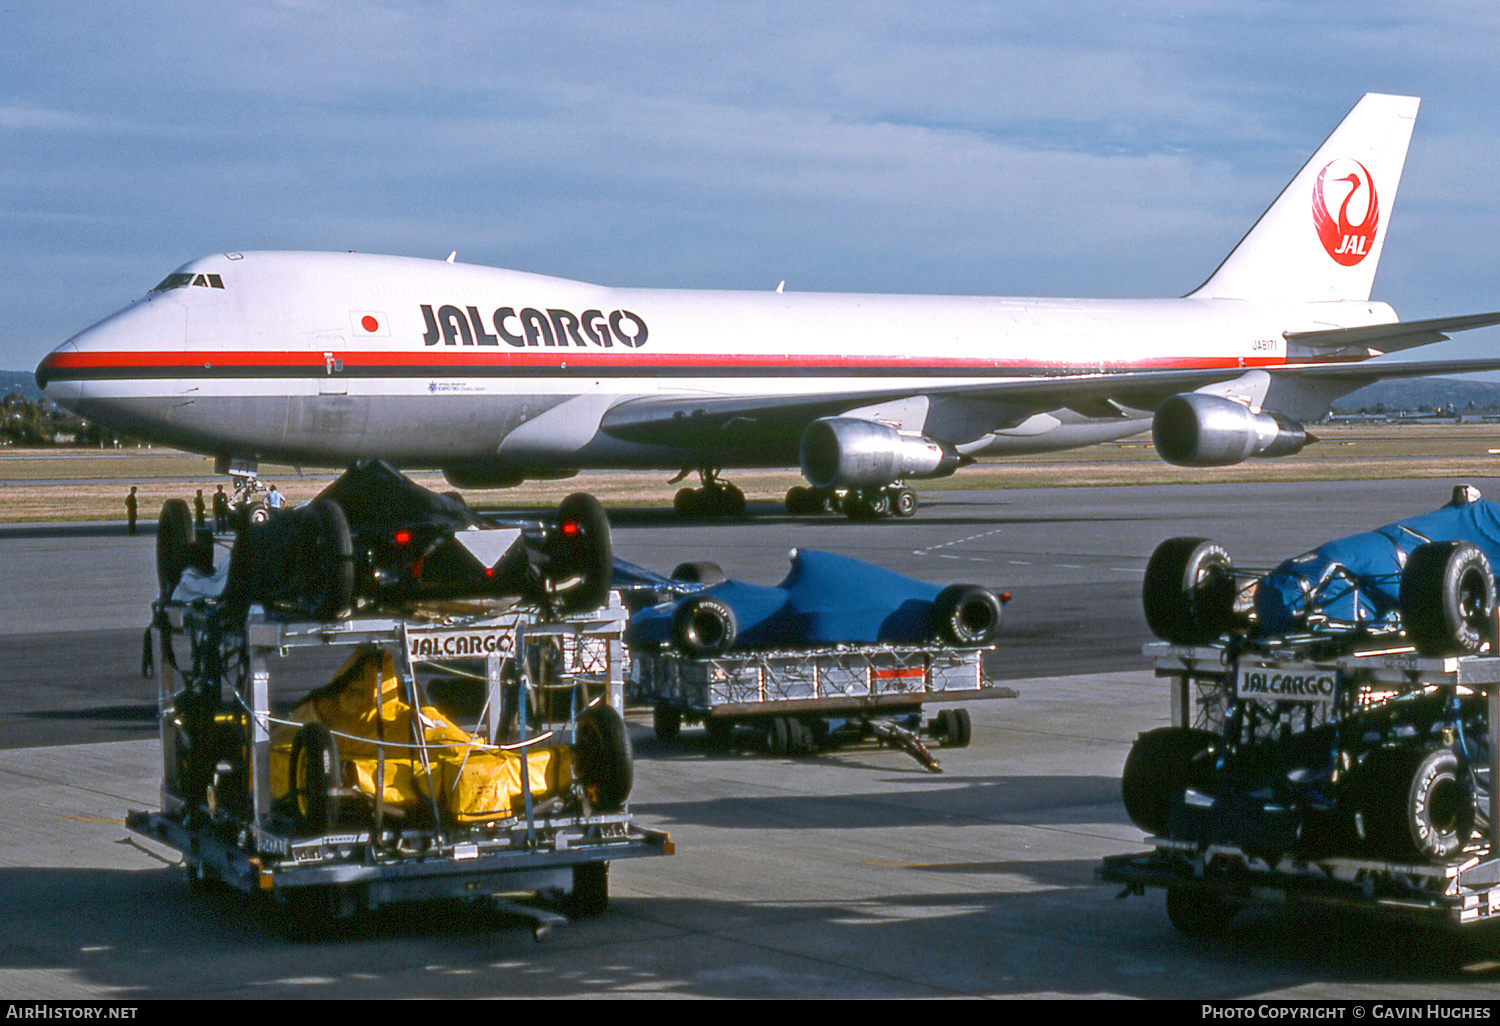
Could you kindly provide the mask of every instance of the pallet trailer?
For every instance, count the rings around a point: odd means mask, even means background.
[[[653,708],[656,736],[664,742],[674,739],[683,723],[703,723],[713,743],[726,744],[737,724],[762,731],[772,755],[797,754],[840,741],[871,738],[900,747],[937,773],[941,767],[923,742],[923,735],[950,747],[966,747],[972,734],[968,710],[944,707],[933,721],[921,723],[922,704],[1016,697],[1018,692],[986,678],[981,659],[988,649],[885,645],[828,645],[805,649],[732,651],[719,656],[695,658],[671,650],[631,650],[630,698]]]
[[[1369,706],[1415,689],[1459,689],[1486,696],[1490,761],[1488,769],[1488,835],[1473,837],[1457,859],[1441,863],[1405,863],[1381,859],[1338,856],[1307,858],[1257,853],[1232,844],[1204,844],[1167,837],[1149,837],[1151,851],[1106,857],[1096,872],[1098,882],[1123,885],[1120,897],[1143,893],[1147,887],[1166,888],[1168,916],[1179,930],[1191,936],[1210,936],[1225,928],[1240,909],[1250,906],[1318,905],[1336,907],[1427,926],[1466,927],[1500,918],[1500,830],[1493,782],[1500,779],[1500,657],[1427,658],[1405,647],[1374,648],[1324,655],[1315,641],[1237,651],[1223,644],[1188,646],[1154,643],[1145,646],[1144,654],[1155,661],[1155,674],[1170,681],[1172,725],[1217,729],[1232,702],[1248,700],[1235,692],[1238,680],[1276,687],[1275,681],[1331,681],[1358,706]],[[1280,715],[1318,716],[1318,711],[1284,699],[1265,705]]]
[[[576,787],[567,795],[534,803],[527,781],[527,759],[520,759],[524,812],[479,823],[448,822],[436,812],[408,826],[395,814],[310,835],[292,828],[274,806],[271,790],[272,677],[286,660],[311,651],[379,649],[392,653],[411,709],[421,708],[420,679],[459,659],[483,667],[484,719],[476,731],[493,744],[526,745],[571,739],[580,707],[598,701],[623,712],[624,612],[614,594],[607,609],[550,622],[525,609],[431,620],[392,616],[360,616],[333,622],[284,620],[253,606],[243,624],[221,624],[213,606],[157,603],[143,668],[156,670],[163,761],[160,811],[130,811],[128,829],[180,851],[191,884],[218,883],[281,903],[294,936],[316,930],[331,920],[397,902],[455,897],[504,907],[529,918],[539,939],[570,916],[597,915],[607,904],[608,864],[615,860],[672,854],[670,835],[636,824],[627,806],[595,811]],[[206,697],[238,734],[244,766],[219,762],[202,794],[189,797],[184,786],[184,721]]]

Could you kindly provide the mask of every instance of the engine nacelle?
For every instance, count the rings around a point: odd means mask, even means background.
[[[484,490],[516,487],[528,480],[537,479],[557,480],[577,476],[577,468],[567,468],[552,470],[528,468],[524,473],[508,469],[502,469],[480,465],[464,465],[444,468],[441,472],[446,481],[455,488],[467,490]]]
[[[1161,404],[1153,418],[1153,441],[1160,458],[1175,465],[1201,467],[1234,465],[1250,457],[1272,457],[1295,454],[1308,443],[1309,437],[1302,424],[1272,412],[1254,413],[1243,404],[1221,397],[1199,393],[1185,393],[1172,396]]]
[[[886,424],[855,418],[836,417],[816,420],[806,428],[800,441],[800,462],[803,475],[816,488],[864,488],[881,487],[905,478],[932,478],[950,475],[967,461],[954,448],[921,436],[905,435]]]

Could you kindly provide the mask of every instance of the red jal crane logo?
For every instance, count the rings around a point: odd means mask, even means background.
[[[1347,158],[1339,158],[1326,165],[1319,174],[1315,184],[1312,201],[1313,220],[1318,236],[1329,255],[1340,265],[1351,266],[1362,261],[1372,249],[1379,223],[1378,199],[1372,177],[1360,162]],[[1335,214],[1329,203],[1329,193],[1336,200],[1342,186],[1348,187]],[[1357,223],[1351,222],[1351,204],[1356,216],[1363,214]]]

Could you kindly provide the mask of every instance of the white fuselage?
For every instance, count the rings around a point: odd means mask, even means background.
[[[473,466],[529,477],[584,467],[793,466],[799,429],[758,436],[750,446],[629,440],[600,431],[605,412],[628,401],[678,396],[757,397],[905,392],[849,411],[916,434],[934,430],[929,394],[958,385],[1154,369],[1217,368],[1231,379],[1243,368],[1282,366],[1289,359],[1283,332],[1382,323],[1396,319],[1387,305],[1368,302],[1268,304],[1225,299],[1089,300],[623,289],[458,263],[357,254],[249,253],[213,256],[188,264],[144,299],[71,338],[43,362],[37,377],[56,401],[122,432],[209,454],[330,466],[376,456],[407,467]],[[944,439],[966,455],[1065,448],[1133,434],[1149,425],[1149,410],[1094,419],[1068,408],[976,400],[942,420]]]

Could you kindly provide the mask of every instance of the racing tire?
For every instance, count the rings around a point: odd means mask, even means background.
[[[678,564],[670,575],[672,580],[711,586],[726,581],[727,577],[721,567],[716,563],[709,561],[691,561]]]
[[[1361,766],[1358,804],[1364,820],[1366,841],[1377,853],[1399,861],[1446,861],[1460,854],[1472,835],[1477,814],[1472,778],[1462,770],[1458,757],[1451,749],[1424,749],[1406,746],[1380,749],[1368,756]]]
[[[990,590],[977,585],[953,584],[943,589],[934,600],[932,611],[932,630],[942,642],[958,647],[973,647],[987,645],[995,639],[999,632],[1002,614],[1002,605],[998,597]]]
[[[313,618],[324,621],[333,620],[348,612],[353,605],[355,581],[355,567],[351,532],[347,518],[341,506],[333,499],[318,499],[311,508],[315,522],[315,533],[306,566],[311,569],[315,579],[305,595]]]
[[[653,711],[653,728],[656,738],[663,742],[673,742],[678,736],[681,729],[682,719],[681,712],[678,708],[663,706],[657,706]]]
[[[563,903],[563,910],[570,918],[592,918],[604,913],[608,906],[608,862],[596,862],[574,865],[572,872],[572,889]]]
[[[1227,928],[1239,910],[1240,906],[1209,891],[1190,887],[1172,886],[1167,888],[1166,905],[1167,915],[1173,926],[1186,936],[1200,938],[1216,936]]]
[[[713,596],[701,594],[692,596],[680,603],[673,615],[671,633],[673,642],[679,650],[691,657],[704,658],[720,655],[732,648],[737,637],[737,621],[733,610],[723,601]]]
[[[909,518],[915,515],[918,509],[919,501],[917,494],[910,487],[900,487],[891,493],[890,510],[896,516],[902,518]]]
[[[564,499],[558,506],[557,520],[567,555],[565,562],[570,576],[576,574],[581,580],[562,594],[561,609],[564,613],[577,613],[600,608],[607,601],[613,578],[613,559],[610,522],[602,504],[593,496],[586,493],[576,493]],[[569,523],[577,534],[569,537]]]
[[[1207,539],[1179,537],[1163,541],[1153,553],[1146,568],[1142,597],[1147,625],[1155,636],[1175,644],[1200,644],[1215,640],[1234,626],[1235,585],[1232,559],[1223,547]]]
[[[1409,640],[1421,655],[1434,657],[1478,655],[1492,642],[1496,603],[1496,586],[1493,568],[1484,553],[1474,544],[1458,541],[1424,543],[1411,552],[1402,571],[1399,598],[1402,624]]]
[[[163,597],[168,597],[176,587],[191,558],[191,548],[195,539],[192,515],[185,500],[171,499],[164,502],[159,515],[156,543],[156,559],[159,585]]]
[[[1211,731],[1180,727],[1162,727],[1140,734],[1128,755],[1121,776],[1122,799],[1128,816],[1134,824],[1148,834],[1159,836],[1166,834],[1171,806],[1195,778],[1195,762],[1219,741],[1219,736]]]
[[[633,787],[633,754],[628,732],[622,717],[610,706],[602,703],[586,709],[577,719],[573,749],[575,776],[594,811],[605,812],[616,811],[626,803]]]
[[[294,736],[289,764],[289,779],[292,790],[294,817],[300,830],[308,836],[328,833],[338,821],[342,785],[341,766],[336,741],[328,728],[321,723],[306,723],[301,726]]]

